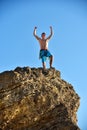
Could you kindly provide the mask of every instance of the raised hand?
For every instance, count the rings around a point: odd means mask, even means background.
[[[52,29],[52,26],[50,26],[50,29]]]
[[[36,29],[37,29],[36,25],[35,28]]]

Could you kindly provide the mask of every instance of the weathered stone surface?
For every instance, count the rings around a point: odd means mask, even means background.
[[[44,71],[40,68],[36,69],[36,68],[23,67],[25,68],[18,67],[13,71],[6,71],[2,73],[0,73],[0,129],[3,130],[80,130],[78,126],[77,125],[77,118],[76,113],[80,104],[80,99],[78,95],[74,90],[72,85],[61,79],[60,72],[54,69],[48,69]]]

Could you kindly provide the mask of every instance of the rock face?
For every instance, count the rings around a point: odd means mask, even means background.
[[[80,104],[80,99],[78,95],[74,90],[72,85],[63,80],[60,76],[60,72],[54,69],[48,69],[44,71],[40,68],[31,68],[27,67],[21,68],[22,67],[18,67],[13,71],[6,71],[2,73],[0,73],[0,130],[80,130],[78,126],[77,125],[77,118],[76,113]]]

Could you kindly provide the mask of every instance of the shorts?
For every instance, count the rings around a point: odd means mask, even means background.
[[[40,49],[40,53],[39,56],[42,60],[42,62],[44,62],[48,59],[46,58],[50,58],[52,56],[50,52],[47,50],[42,49],[41,51]]]

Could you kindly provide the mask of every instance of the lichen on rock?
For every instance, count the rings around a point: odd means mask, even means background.
[[[22,67],[17,67],[15,70],[7,71],[0,73],[0,129],[3,130],[80,130],[78,126],[77,125],[77,117],[76,113],[79,107],[80,103],[80,98],[76,92],[75,91],[72,85],[65,81],[65,80],[61,79],[60,73],[58,70],[54,69],[48,69],[44,71],[43,70],[42,68],[32,68],[26,67],[20,68]]]

